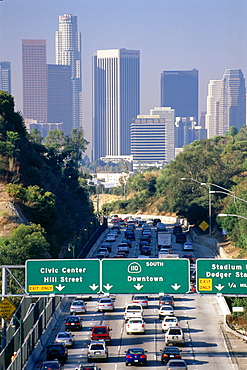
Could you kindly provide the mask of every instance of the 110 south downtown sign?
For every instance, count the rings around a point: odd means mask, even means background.
[[[34,295],[53,294],[58,295],[104,293],[112,293],[116,294],[127,293],[142,293],[146,294],[163,292],[168,293],[186,293],[190,290],[189,273],[190,271],[188,259],[149,259],[105,259],[101,260],[95,259],[46,260],[28,260],[26,263],[26,293]]]

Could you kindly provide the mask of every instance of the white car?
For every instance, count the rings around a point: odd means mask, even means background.
[[[165,335],[165,345],[181,345],[183,346],[185,342],[183,331],[181,327],[177,326],[175,327],[170,327],[167,331]]]
[[[101,298],[98,302],[98,308],[97,306],[98,311],[102,311],[100,312],[107,311],[113,311],[114,309],[114,304],[112,299],[110,298]]]
[[[128,320],[126,324],[126,333],[128,334],[141,333],[145,333],[145,323],[142,317],[133,318]]]
[[[168,330],[170,326],[171,327],[179,326],[179,321],[177,317],[173,316],[165,316],[162,322],[162,331],[164,332]]]
[[[168,305],[163,305],[161,306],[160,307],[158,312],[159,316],[159,319],[163,319],[166,316],[174,316],[174,310],[172,306]]]
[[[143,307],[139,304],[128,304],[125,309],[124,316],[125,322],[126,322],[131,318],[143,317],[144,315]]]
[[[100,340],[96,341],[91,341],[91,342],[88,347],[87,356],[88,362],[90,362],[93,360],[99,360],[97,359],[105,360],[107,363],[108,359],[108,350],[107,348],[104,340]]]

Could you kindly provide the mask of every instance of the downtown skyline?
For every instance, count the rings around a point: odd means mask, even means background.
[[[199,113],[206,110],[206,103],[208,84],[210,80],[221,79],[225,69],[241,69],[246,77],[247,65],[247,26],[245,21],[247,13],[247,5],[245,1],[238,0],[200,1],[148,0],[138,1],[109,0],[91,2],[86,0],[63,1],[51,0],[48,5],[47,0],[24,0],[20,3],[13,0],[4,0],[0,4],[0,21],[2,30],[0,38],[0,61],[11,61],[12,93],[16,103],[16,110],[23,110],[22,103],[21,52],[21,39],[46,39],[47,45],[47,64],[55,64],[55,44],[54,35],[57,29],[59,15],[66,13],[78,15],[78,30],[82,35],[82,53],[83,105],[82,120],[86,138],[92,143],[92,55],[96,50],[118,48],[135,49],[140,50],[141,56],[140,71],[141,91],[141,103],[140,114],[147,114],[155,106],[159,106],[160,98],[160,76],[163,71],[172,70],[182,70],[199,69]]]

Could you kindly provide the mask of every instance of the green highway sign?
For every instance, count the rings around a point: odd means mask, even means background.
[[[117,294],[124,293],[157,293],[161,292],[168,293],[186,293],[190,290],[189,273],[189,259],[154,259],[148,258],[146,259],[106,259],[102,260],[102,277],[101,288],[104,293],[113,293]]]
[[[58,295],[65,294],[82,294],[97,293],[100,289],[100,261],[96,259],[70,259],[66,260],[58,259],[47,259],[43,260],[28,260],[26,263],[26,292],[33,295],[52,294]]]
[[[199,259],[196,261],[197,281],[197,292],[202,293],[211,293],[234,294],[246,294],[247,290],[247,260],[243,259]]]

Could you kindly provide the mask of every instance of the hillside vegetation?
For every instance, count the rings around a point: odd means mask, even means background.
[[[196,141],[189,145],[184,147],[182,152],[162,170],[152,169],[139,173],[128,179],[127,184],[113,190],[114,194],[122,194],[125,190],[126,198],[105,205],[105,212],[112,213],[141,213],[162,215],[173,214],[187,218],[190,224],[198,225],[203,221],[209,222],[208,218],[209,210],[209,190],[218,191],[211,195],[212,203],[212,220],[213,226],[217,223],[225,229],[233,242],[241,249],[243,256],[247,250],[246,220],[235,217],[215,217],[219,213],[235,214],[247,217],[247,203],[229,195],[229,191],[237,197],[247,201],[247,128],[245,125],[238,134],[234,127],[224,136],[218,136],[211,139]]]
[[[8,93],[0,90],[0,175],[1,191],[5,188],[10,200],[15,203],[28,221],[28,225],[19,225],[9,236],[0,238],[0,264],[23,264],[27,258],[68,257],[67,246],[70,241],[75,245],[77,255],[89,232],[86,237],[81,230],[85,230],[90,223],[90,233],[98,225],[94,215],[92,203],[89,199],[87,189],[80,185],[79,164],[82,155],[85,151],[88,143],[84,138],[83,130],[73,130],[70,136],[64,136],[60,130],[54,130],[48,136],[44,146],[39,132],[35,131],[30,136],[27,132],[21,114],[14,111],[14,98]],[[7,221],[7,217],[12,218],[4,210],[0,215],[0,222],[4,225]]]

